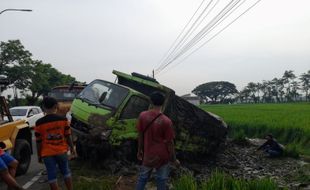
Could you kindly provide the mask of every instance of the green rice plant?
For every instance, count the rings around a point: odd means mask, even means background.
[[[242,130],[235,131],[232,136],[233,140],[238,141],[244,141],[246,139],[246,135],[244,131],[245,130],[240,129]]]
[[[230,177],[228,180],[227,177],[224,173],[220,172],[217,170],[215,170],[207,181],[203,182],[202,182],[200,186],[202,190],[210,190],[214,189],[221,190],[226,189],[226,183],[229,184],[231,184]],[[227,179],[227,181],[225,180]]]
[[[290,144],[296,146],[297,150],[306,155],[310,155],[310,114],[310,103],[283,103],[281,104],[247,104],[225,105],[202,105],[201,108],[207,111],[209,111],[221,116],[231,129],[229,133],[230,137],[235,138],[244,132],[247,137],[254,138],[261,138],[271,132],[276,138],[280,142],[287,145]]]
[[[247,190],[275,190],[279,189],[278,187],[274,181],[270,179],[268,179],[264,178],[266,179],[254,180],[246,182],[247,184]]]
[[[209,181],[202,182],[200,188],[202,190],[211,190],[215,189],[220,190],[248,190],[249,188],[249,184],[246,180],[240,179],[235,178],[231,176],[217,170],[214,172],[213,172],[211,176],[208,180]],[[259,190],[261,189],[256,189]]]
[[[173,182],[173,190],[197,190],[197,183],[195,179],[192,174],[185,174],[183,175],[178,179]]]
[[[173,186],[174,186],[173,190],[278,190],[280,189],[274,181],[270,179],[260,179],[252,180],[238,179],[226,174],[225,173],[218,170],[216,170],[211,174],[210,178],[200,183],[197,183],[192,175],[186,174],[182,176],[178,180],[174,181]]]
[[[295,180],[305,184],[310,184],[310,164],[306,164],[304,165],[298,169],[297,173],[296,174],[295,173],[293,177]]]
[[[295,158],[299,158],[300,156],[299,154],[300,150],[299,150],[297,145],[295,144],[290,144],[286,146],[284,150],[284,156]]]

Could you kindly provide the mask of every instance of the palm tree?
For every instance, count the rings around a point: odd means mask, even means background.
[[[303,73],[300,77],[301,85],[302,88],[301,88],[306,94],[306,101],[309,101],[310,99],[309,91],[310,89],[310,69],[307,73]]]
[[[257,103],[257,98],[255,94],[256,94],[257,90],[257,84],[253,82],[250,82],[246,87],[248,90],[250,94],[250,96],[253,102],[256,103]]]
[[[285,94],[287,101],[291,101],[292,99],[291,88],[291,84],[296,77],[292,70],[288,70],[290,71],[285,71],[282,77],[284,86],[285,86],[286,90],[286,96]]]
[[[260,87],[260,88],[263,93],[263,94],[262,98],[263,102],[272,102],[272,85],[271,81],[266,81],[264,80]]]
[[[291,87],[291,96],[295,102],[296,100],[297,102],[297,98],[299,95],[298,90],[300,89],[299,84],[297,81],[292,81],[291,85],[290,89]]]
[[[284,87],[284,81],[281,77],[280,79],[278,79],[276,84],[278,88],[278,93],[280,94],[278,94],[280,98],[280,101],[283,102],[284,100],[284,94],[285,96]]]
[[[251,91],[247,88],[245,87],[244,89],[240,91],[239,96],[240,101],[243,103],[248,103],[249,101],[249,99]]]
[[[271,80],[272,90],[272,95],[275,96],[277,102],[281,102],[283,101],[283,97],[284,93],[283,88],[284,88],[283,81],[282,79],[275,78]]]
[[[257,94],[258,102],[260,102],[260,93],[262,86],[262,84],[258,82],[259,83],[256,83],[257,88],[256,89]]]

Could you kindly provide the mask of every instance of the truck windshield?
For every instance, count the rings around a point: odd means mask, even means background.
[[[90,103],[96,105],[100,105],[107,106],[112,108],[116,108],[121,104],[128,93],[128,89],[125,88],[108,82],[99,80],[95,80],[90,84],[80,93],[78,97],[85,100]]]

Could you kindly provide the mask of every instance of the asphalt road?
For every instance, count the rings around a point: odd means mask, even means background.
[[[47,176],[42,174],[45,168],[43,164],[38,163],[36,153],[36,147],[34,139],[33,140],[33,147],[34,153],[32,156],[31,163],[27,173],[21,176],[16,177],[17,182],[25,188],[25,189],[30,190],[48,190],[49,188],[48,184],[46,182]],[[5,190],[6,188],[6,186],[3,181],[0,180],[0,190]]]

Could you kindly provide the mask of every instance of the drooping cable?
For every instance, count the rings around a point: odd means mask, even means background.
[[[192,35],[195,30],[196,32],[196,30],[206,18],[216,6],[219,2],[221,0],[217,0],[216,2],[208,12],[203,18],[203,19],[200,20],[200,21],[189,34],[188,36]],[[182,45],[187,41],[185,41],[181,44],[180,45],[180,46],[184,46]]]
[[[236,5],[238,4],[234,5],[237,7],[233,7],[233,9],[228,11],[231,11],[226,13],[229,13],[223,16],[225,17],[223,17],[216,23],[205,31],[203,32],[201,36],[190,44],[189,44],[180,51],[178,55],[176,55],[174,59],[170,61],[174,61],[180,57],[187,52],[201,41],[210,33],[218,26],[224,21],[244,3],[247,1],[245,0],[243,0],[241,3],[237,2],[240,4]]]
[[[159,62],[158,65],[163,62],[163,61],[168,55],[171,50],[175,45],[181,36],[184,32],[185,30],[192,21],[195,16],[203,4],[204,4],[205,0],[202,0],[202,1],[199,6],[194,13],[190,19],[187,23],[183,28],[175,40],[172,44],[169,49],[164,55]]]
[[[187,44],[183,47],[173,59],[171,59],[167,66],[171,63],[177,59],[189,50],[198,43],[210,32],[219,24],[223,22],[227,15],[226,14],[230,13],[229,16],[232,12],[231,10],[242,0],[235,1],[237,2],[227,7],[226,6],[223,12],[222,12],[214,19],[200,32]]]
[[[234,19],[232,21],[219,31],[210,38],[197,48],[187,55],[185,57],[172,67],[171,66],[170,70],[176,67],[178,65],[184,61],[190,56],[196,52],[212,40],[226,29],[235,22],[242,16],[245,14],[259,3],[262,0],[257,0],[257,1],[243,12],[237,17]],[[164,74],[168,72],[169,70],[165,70],[167,71],[163,73],[159,73],[159,75],[162,74]]]
[[[173,58],[172,58],[163,66],[159,69],[155,71],[157,71],[156,74],[157,74],[167,67],[170,64],[183,54],[185,50],[190,48],[201,40],[206,32],[207,32],[215,25],[228,13],[242,0],[232,0],[206,25],[195,37],[182,47],[180,51],[175,54]]]
[[[166,57],[162,62],[161,66],[158,69],[159,71],[161,67],[165,65],[165,63],[169,61],[170,59],[174,54],[174,53],[178,51],[178,49],[182,47],[182,44],[186,42],[186,41],[189,37],[192,32],[198,27],[201,23],[200,21],[198,25],[197,23],[201,18],[207,10],[211,4],[212,4],[213,0],[211,0],[203,10],[192,24],[185,34],[182,37],[176,45],[174,44],[171,48],[171,49],[169,49],[170,53]],[[192,19],[196,14],[197,13],[201,6],[200,5],[199,7],[194,14],[189,23],[190,23]],[[209,12],[206,14],[209,14],[210,10]],[[172,49],[172,48],[174,45],[174,48]],[[172,50],[171,52],[170,50],[173,49]],[[193,29],[194,27],[195,29]],[[184,32],[183,30],[182,32]]]

